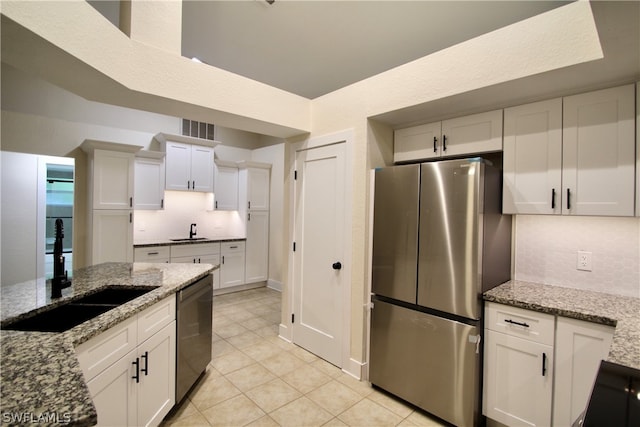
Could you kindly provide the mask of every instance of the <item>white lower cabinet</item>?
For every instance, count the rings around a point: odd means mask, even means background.
[[[159,424],[175,403],[175,363],[176,345],[175,296],[171,295],[163,300],[80,345],[76,350],[77,356],[98,414],[98,425],[119,426],[154,426]]]
[[[248,213],[246,225],[246,233],[245,252],[246,256],[245,271],[245,283],[252,283],[264,281],[268,280],[269,254],[269,211],[252,211]]]
[[[601,360],[607,358],[613,335],[613,327],[487,302],[485,313],[484,375],[483,414],[489,418],[507,426],[541,426],[570,427],[586,407]]]
[[[170,263],[170,246],[150,246],[148,247],[142,247],[134,248],[134,262],[164,263]]]
[[[217,243],[203,243],[183,245],[175,245],[171,246],[171,254],[170,259],[172,263],[206,263],[214,265],[221,265],[220,256],[220,243],[216,242]],[[212,272],[213,278],[213,288],[217,290],[220,286],[220,269],[217,269]]]
[[[488,304],[486,313],[485,336],[484,381],[483,412],[485,416],[506,425],[550,426],[551,421],[553,374],[553,338],[554,316],[500,305]]]
[[[237,242],[225,242],[221,243],[221,252],[220,275],[220,288],[236,286],[244,284],[245,274],[245,242]]]
[[[555,372],[553,425],[557,427],[571,426],[586,407],[601,361],[607,357],[613,336],[614,327],[561,317],[557,317],[556,335]]]

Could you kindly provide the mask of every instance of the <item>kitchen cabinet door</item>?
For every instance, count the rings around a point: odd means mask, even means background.
[[[191,170],[192,190],[202,192],[214,192],[214,152],[213,148],[204,146],[192,145],[191,148]]]
[[[441,153],[441,122],[436,122],[428,124],[407,128],[394,130],[394,162],[396,163],[419,160],[423,160],[440,157]]]
[[[134,208],[141,210],[159,210],[164,208],[165,169],[164,163],[164,159],[136,157],[135,162],[135,179],[134,202]]]
[[[607,358],[613,337],[614,327],[571,319],[558,316],[556,330],[554,396],[553,425],[557,427],[571,426],[587,406],[589,399],[601,361]]]
[[[185,191],[191,189],[191,145],[177,142],[168,141],[165,147],[166,157],[165,190],[178,190]]]
[[[133,350],[86,383],[98,415],[98,426],[128,426],[137,424],[138,395],[135,382],[130,379],[135,373],[135,368],[131,362],[136,358],[136,351]]]
[[[441,150],[442,156],[457,156],[466,154],[501,151],[503,147],[502,143],[503,111],[500,110],[486,112],[442,121],[442,146]]]
[[[175,320],[137,347],[140,366],[140,380],[137,391],[138,395],[137,426],[154,426],[159,424],[175,403],[176,335],[176,324]]]
[[[252,211],[248,213],[246,232],[246,241],[245,250],[246,256],[245,263],[246,267],[245,272],[245,283],[252,283],[268,280],[269,254],[269,211]]]
[[[504,109],[503,190],[503,213],[516,214],[561,214],[562,142],[562,98],[555,99]]]
[[[490,330],[485,332],[484,408],[483,413],[489,418],[508,426],[525,425],[542,427],[551,425],[552,388],[553,384],[553,347]]]
[[[608,89],[566,97],[563,101],[563,173],[562,177],[564,201],[562,207],[563,214],[576,215],[634,216],[635,158],[635,127],[634,85],[627,85]]]
[[[89,261],[91,265],[107,262],[133,262],[133,225],[132,216],[133,214],[131,210],[94,210],[92,214],[91,256]]]
[[[245,268],[245,242],[225,242],[221,244],[220,282],[220,288],[225,288],[244,284]]]
[[[220,163],[216,160],[215,164],[214,195],[215,199],[214,210],[227,210],[231,211],[238,210],[238,201],[239,171],[237,165],[228,165]]]
[[[93,153],[92,171],[93,191],[93,209],[130,209],[133,205],[134,181],[134,160],[135,158],[133,153],[96,149]]]
[[[268,168],[248,168],[245,170],[246,174],[247,198],[247,204],[246,208],[249,210],[269,210],[270,180],[270,164]]]

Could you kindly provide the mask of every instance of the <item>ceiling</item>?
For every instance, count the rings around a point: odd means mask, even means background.
[[[263,0],[235,1],[185,1],[183,2],[182,55],[190,58],[195,57],[205,63],[270,85],[307,98],[312,99],[366,78],[472,38],[566,4],[568,1],[450,1],[325,1],[277,0],[271,4]],[[91,4],[117,26],[119,1],[91,1]]]

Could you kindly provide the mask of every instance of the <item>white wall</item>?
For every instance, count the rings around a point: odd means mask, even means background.
[[[3,285],[18,283],[36,279],[37,275],[37,206],[38,194],[37,189],[38,161],[37,156],[0,151],[1,161],[1,222],[1,281]]]
[[[626,296],[640,297],[640,218],[590,217],[578,217],[543,215],[517,215],[515,223],[515,279],[524,281],[582,289]],[[577,251],[592,251],[592,272],[577,270]]]

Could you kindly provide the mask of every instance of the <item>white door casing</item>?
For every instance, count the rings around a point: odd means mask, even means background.
[[[351,130],[312,139],[300,144],[293,150],[295,157],[291,159],[292,177],[296,170],[297,178],[291,185],[292,241],[296,246],[289,269],[289,281],[288,306],[293,322],[281,326],[281,335],[357,377],[361,376],[360,363],[350,359],[351,301],[351,201],[350,151],[353,137]],[[336,261],[341,263],[341,269],[333,268]]]

